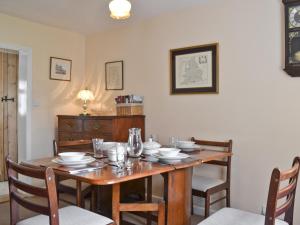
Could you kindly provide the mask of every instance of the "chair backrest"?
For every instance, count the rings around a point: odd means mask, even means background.
[[[79,140],[65,141],[61,141],[57,142],[56,140],[53,140],[53,152],[55,156],[59,153],[61,152],[70,151],[88,151],[86,150],[92,151],[92,140]]]
[[[59,225],[58,205],[56,187],[54,171],[50,168],[33,168],[20,165],[10,160],[9,155],[6,159],[7,171],[9,187],[11,221],[11,225],[15,225],[20,219],[19,210],[19,205],[27,209],[35,212],[41,214],[49,216],[49,225]],[[27,177],[39,179],[45,181],[46,188],[34,186],[21,181],[18,177],[19,174],[23,175]],[[37,204],[29,200],[31,198],[24,198],[20,193],[20,191],[36,196],[44,198],[47,202],[47,206]]]
[[[292,168],[286,171],[281,171],[277,168],[274,169],[272,173],[269,190],[267,206],[266,213],[265,221],[265,225],[274,225],[276,217],[281,216],[279,215],[285,214],[284,219],[289,225],[293,225],[294,204],[297,184],[299,172],[300,164],[300,157],[296,157],[293,162]],[[281,186],[282,182],[287,181],[288,179],[288,184],[282,188]],[[278,207],[278,201],[284,199],[284,203],[281,203]]]
[[[226,141],[212,141],[196,139],[193,137],[192,136],[191,141],[193,141],[197,144],[202,146],[219,147],[224,148],[224,152],[225,151],[232,153],[232,147],[233,143],[232,140]],[[229,182],[230,184],[231,168],[231,156],[228,156],[224,161],[220,160],[213,160],[205,163],[207,164],[211,164],[225,167],[227,168],[226,175],[226,182]]]

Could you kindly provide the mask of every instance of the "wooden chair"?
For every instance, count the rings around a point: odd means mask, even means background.
[[[276,168],[273,170],[270,183],[269,190],[266,212],[265,216],[244,211],[236,209],[228,208],[224,208],[215,213],[211,216],[197,225],[231,225],[235,224],[244,225],[293,225],[294,204],[297,184],[299,172],[300,162],[300,157],[296,157],[293,162],[292,168],[286,171],[282,172]],[[281,188],[281,184],[285,181],[289,181],[288,184]],[[284,221],[277,219],[276,218],[284,214]],[[284,203],[279,204],[277,200],[284,200]]]
[[[226,167],[226,176],[225,180],[217,179],[203,176],[193,175],[192,186],[192,215],[193,213],[193,196],[197,196],[200,197],[205,198],[205,218],[209,217],[210,211],[210,206],[222,200],[226,199],[226,206],[230,208],[230,187],[231,165],[231,155],[225,161],[214,160],[206,163]],[[193,137],[190,139],[197,144],[204,146],[217,147],[225,148],[225,151],[232,152],[232,140],[225,142],[210,141],[202,140],[198,140]],[[218,199],[213,202],[211,202],[210,196],[221,191],[226,191],[226,196]]]
[[[73,224],[96,225],[111,225],[115,223],[110,219],[94,213],[75,206],[69,206],[64,208],[58,209],[58,205],[56,189],[55,176],[53,170],[50,168],[39,168],[39,169],[23,166],[13,162],[7,156],[6,161],[9,186],[10,204],[11,225],[69,225]],[[24,182],[18,179],[18,174],[21,174],[27,177],[39,179],[44,181],[46,187],[44,188],[31,185]],[[29,200],[31,198],[23,198],[19,191],[20,190],[29,194],[43,198],[47,201],[46,205],[40,205]],[[21,220],[19,213],[19,206],[21,206],[37,213],[42,214],[29,218]]]
[[[85,208],[85,198],[96,195],[95,194],[92,185],[82,182],[71,179],[64,179],[64,178],[60,176],[58,177],[57,178],[57,187],[58,193],[67,193],[76,197],[77,206],[79,206],[83,208]],[[72,151],[82,151],[82,149],[87,150],[93,142],[90,140],[84,140],[66,141],[58,142],[57,144],[56,140],[53,140],[53,146],[54,156],[57,156],[59,152]],[[93,212],[95,208],[94,204],[94,198],[96,197],[92,197],[90,203],[90,208]]]
[[[164,225],[165,223],[165,204],[163,201],[156,203],[148,202],[151,200],[147,198],[146,202],[141,202],[135,203],[137,202],[131,203],[117,203],[119,204],[113,206],[113,218],[118,218],[114,220],[116,221],[120,220],[120,213],[125,212],[131,212],[135,213],[142,212],[146,212],[150,213],[154,212],[158,212],[157,218],[156,216],[155,219],[157,221],[157,225]],[[112,201],[115,202],[120,202],[120,184],[117,184],[113,185],[113,193],[114,193]],[[152,218],[147,217],[147,225],[152,223]],[[152,179],[148,180],[148,186],[150,180],[152,181]]]

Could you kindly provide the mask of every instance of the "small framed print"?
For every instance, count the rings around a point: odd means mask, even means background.
[[[113,62],[109,62],[105,63],[105,78],[106,90],[123,90],[124,86],[123,75],[123,61],[115,61]]]
[[[218,93],[218,45],[216,42],[215,44],[211,44],[177,49],[173,49],[170,51],[171,69],[171,94],[181,94],[214,93]]]
[[[50,79],[53,80],[71,81],[71,74],[72,64],[72,60],[59,58],[54,57],[50,57]]]

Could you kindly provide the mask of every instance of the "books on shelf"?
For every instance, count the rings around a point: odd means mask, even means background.
[[[125,95],[123,96],[119,96],[115,98],[117,115],[121,116],[130,115],[143,115],[143,102],[144,98],[143,96],[133,95]]]

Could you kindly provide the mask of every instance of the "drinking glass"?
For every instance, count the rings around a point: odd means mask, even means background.
[[[170,146],[176,148],[178,144],[179,138],[175,136],[171,136],[169,139],[169,142]]]
[[[104,141],[103,139],[95,138],[93,140],[92,138],[94,153],[94,157],[97,158],[101,158],[103,157],[103,153],[102,149],[103,141]]]
[[[125,159],[127,155],[127,144],[125,143],[117,143],[116,146],[116,156],[117,166],[122,169],[124,169]]]
[[[149,137],[149,141],[151,138],[152,141],[159,142],[158,137],[158,135],[156,134],[151,134]]]

